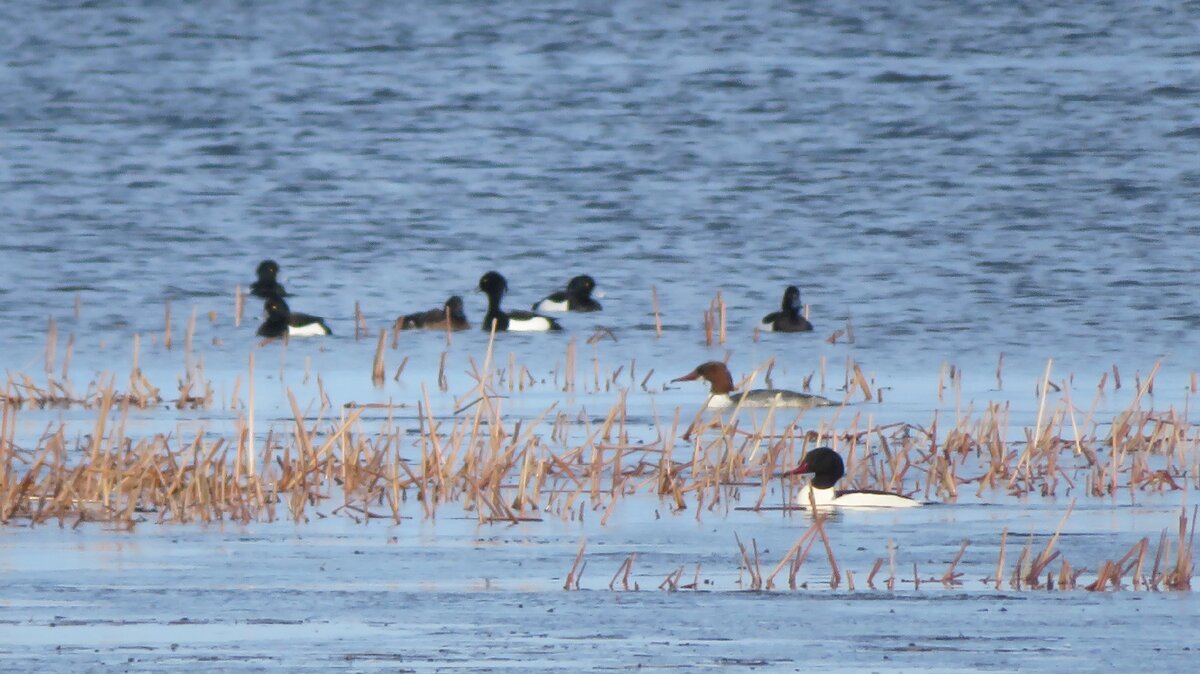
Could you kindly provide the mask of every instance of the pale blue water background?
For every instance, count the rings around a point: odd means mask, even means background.
[[[0,362],[12,372],[39,372],[48,318],[75,339],[72,377],[82,388],[99,370],[128,371],[133,333],[143,334],[142,366],[168,393],[185,360],[178,346],[189,311],[198,309],[197,349],[221,394],[256,352],[263,413],[289,417],[276,378],[296,387],[302,404],[316,393],[300,372],[309,357],[337,401],[417,400],[423,383],[432,390],[443,341],[434,335],[402,335],[400,351],[388,353],[389,374],[408,355],[405,377],[379,391],[368,386],[373,340],[352,341],[354,302],[360,301],[374,331],[400,313],[435,307],[450,293],[467,294],[467,314],[478,323],[484,300],[467,292],[488,268],[510,277],[509,307],[524,307],[583,271],[608,291],[602,315],[567,316],[568,335],[505,337],[497,349],[549,380],[572,334],[582,342],[599,325],[613,327],[620,341],[599,345],[605,371],[636,359],[639,381],[650,369],[660,415],[704,398],[700,385],[663,392],[662,382],[727,349],[704,347],[701,314],[719,289],[728,303],[734,370],[741,375],[772,356],[780,361],[775,384],[794,387],[826,357],[833,389],[847,355],[889,388],[888,403],[863,409],[880,420],[929,421],[940,363],[963,366],[969,398],[1016,397],[1014,422],[1032,422],[1034,380],[1053,356],[1056,378],[1075,372],[1081,390],[1117,364],[1128,385],[1101,410],[1120,409],[1133,375],[1166,356],[1157,403],[1185,404],[1187,376],[1197,367],[1199,313],[1192,287],[1200,261],[1200,40],[1200,6],[1195,3],[834,3],[275,3],[13,3],[0,7]],[[240,329],[232,326],[233,290],[264,256],[279,259],[294,308],[328,316],[339,337],[323,342],[254,348],[255,306]],[[754,323],[777,304],[786,284],[800,284],[818,330],[814,335],[750,337]],[[1073,558],[1098,560],[1172,523],[1173,501],[1150,523],[1116,525],[1114,537]],[[476,331],[454,337],[451,392],[466,390],[465,356],[481,360],[486,338]],[[534,416],[562,395],[549,385],[506,403],[513,414]],[[22,413],[30,434],[61,418],[90,427],[91,412]],[[165,352],[158,342],[165,299],[174,303],[176,351]],[[197,414],[134,415],[143,428],[172,430]],[[1061,667],[1035,649],[1006,663],[1026,669]],[[1136,657],[1135,643],[1093,642],[1107,658]],[[561,575],[575,552],[574,532],[547,565]],[[654,338],[650,286],[657,286],[667,332]],[[71,578],[49,570],[24,580],[49,589]],[[615,392],[563,403],[605,411]],[[999,352],[1006,353],[1005,392],[991,391]],[[717,595],[723,610],[754,617],[760,610]],[[929,555],[939,567],[957,550],[957,535]],[[822,341],[853,322],[855,345]],[[1046,601],[1052,624],[1080,608]],[[241,577],[235,566],[205,575],[220,585]],[[580,346],[581,380],[590,380],[591,347]],[[650,415],[649,397],[634,393],[630,412]],[[190,613],[221,612],[200,598]],[[934,659],[948,670],[977,663]]]

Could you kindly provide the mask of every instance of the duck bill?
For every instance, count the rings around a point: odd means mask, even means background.
[[[785,477],[803,474],[811,472],[806,462],[801,462],[801,464],[796,468],[792,470],[781,473],[778,477]]]
[[[671,379],[672,383],[676,382],[685,381],[693,381],[699,379],[699,374],[694,371],[687,374],[672,380]]]

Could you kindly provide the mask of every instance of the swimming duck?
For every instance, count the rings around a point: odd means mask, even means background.
[[[781,310],[767,315],[762,319],[760,327],[765,331],[788,332],[805,332],[814,330],[812,324],[800,314],[801,305],[799,289],[795,286],[788,286],[785,290],[783,297]]]
[[[274,260],[263,260],[256,269],[257,280],[250,287],[251,294],[266,299],[274,297],[282,298],[288,295],[283,286],[279,284],[276,278],[279,272],[279,266]]]
[[[555,331],[563,329],[555,319],[526,311],[516,310],[505,313],[500,307],[500,300],[507,290],[507,282],[502,275],[494,271],[489,271],[480,278],[478,289],[488,295],[488,308],[481,327],[486,331],[490,331],[494,323],[496,331]]]
[[[450,329],[455,331],[468,329],[470,325],[463,310],[463,299],[459,296],[455,295],[447,299],[442,308],[401,316],[398,320],[402,329],[419,329],[442,330]]]
[[[676,382],[703,379],[710,383],[710,396],[707,407],[712,408],[720,408],[734,406],[740,403],[744,406],[757,407],[768,407],[772,406],[808,409],[814,407],[839,405],[823,396],[778,389],[759,389],[741,393],[734,392],[733,379],[726,365],[718,361],[710,361],[700,365],[691,372],[671,381]]]
[[[565,291],[556,291],[532,306],[533,311],[545,311],[564,312],[568,311],[581,312],[593,312],[602,310],[602,305],[591,297],[596,285],[593,278],[588,275],[579,275],[569,280]]]
[[[922,506],[921,502],[896,493],[876,490],[835,490],[833,485],[845,475],[844,462],[838,453],[828,447],[818,447],[806,453],[798,467],[782,475],[787,476],[809,473],[814,474],[810,483],[802,487],[796,498],[797,505],[806,507],[814,504],[818,507],[878,508],[904,508]]]
[[[257,331],[257,335],[266,338],[276,338],[286,336],[320,336],[333,334],[322,318],[301,313],[292,313],[284,300],[278,297],[272,297],[265,302],[267,317]]]

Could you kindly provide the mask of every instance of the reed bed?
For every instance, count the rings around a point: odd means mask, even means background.
[[[0,522],[29,524],[102,522],[126,528],[141,522],[298,521],[333,515],[360,521],[444,517],[469,517],[483,524],[598,518],[603,525],[629,496],[651,496],[673,512],[723,513],[733,509],[791,509],[796,484],[775,478],[814,446],[830,445],[845,457],[848,472],[842,486],[891,490],[929,501],[955,502],[964,489],[985,494],[1112,499],[1123,493],[1177,491],[1199,487],[1196,468],[1200,436],[1183,411],[1146,408],[1159,368],[1134,376],[1137,391],[1126,409],[1102,418],[1095,412],[1110,378],[1105,374],[1089,407],[1076,405],[1071,378],[1055,381],[1050,361],[1036,386],[1037,414],[1033,426],[1013,429],[1010,403],[962,404],[961,371],[945,366],[938,396],[953,395],[953,413],[935,412],[927,423],[875,423],[868,403],[880,400],[881,387],[849,358],[840,387],[847,405],[821,416],[780,409],[700,411],[688,420],[681,408],[661,417],[651,398],[652,419],[631,432],[627,402],[637,391],[647,392],[653,369],[640,379],[636,360],[608,367],[601,360],[600,345],[617,336],[599,330],[587,343],[592,367],[578,364],[580,344],[572,338],[552,376],[554,388],[569,393],[617,392],[615,403],[592,413],[561,408],[559,401],[517,419],[506,412],[509,398],[540,383],[513,353],[497,359],[492,338],[481,364],[468,356],[472,384],[456,401],[454,414],[438,416],[423,385],[415,416],[395,420],[393,403],[335,406],[324,393],[303,408],[289,389],[290,423],[256,434],[254,359],[248,361],[246,404],[238,405],[239,376],[227,408],[238,412],[225,433],[131,435],[126,424],[131,411],[162,403],[185,409],[213,409],[215,392],[192,348],[195,311],[183,335],[187,360],[172,401],[139,368],[139,337],[133,338],[132,365],[127,376],[106,375],[77,391],[67,375],[70,348],[65,349],[62,376],[56,376],[58,336],[50,326],[44,378],[8,373],[0,393]],[[1089,588],[1182,589],[1190,587],[1195,514],[1173,538],[1163,534],[1155,549],[1148,539],[1097,567]],[[738,546],[749,589],[771,589],[784,568],[791,588],[811,546],[820,540],[830,566],[832,588],[856,583],[853,572],[838,568],[828,532],[819,516],[795,547],[765,576],[753,541]],[[1079,587],[1080,575],[1053,549],[1008,551],[1003,533],[993,583],[1048,588],[1047,574],[1058,565],[1054,588]],[[49,424],[33,442],[17,443],[18,419],[27,410],[67,405],[96,411],[90,433],[71,432],[65,423]],[[371,367],[374,385],[385,381],[386,330],[380,330]],[[689,586],[679,566],[657,585],[667,590]],[[774,362],[767,361],[741,384],[749,386],[760,376],[770,383]],[[715,298],[709,323],[720,338],[723,302]],[[966,542],[949,569],[934,582],[959,583],[954,567],[967,551]],[[586,557],[582,546],[568,585],[578,587]],[[450,390],[444,351],[436,384],[442,393]],[[387,409],[387,419],[363,421],[366,409]],[[913,585],[931,582],[914,569]],[[891,560],[888,586],[899,583]],[[866,575],[869,588],[884,564]],[[821,390],[826,379],[824,362],[819,369]],[[630,573],[633,556],[618,576]]]

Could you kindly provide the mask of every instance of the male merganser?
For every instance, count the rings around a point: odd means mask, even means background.
[[[569,280],[565,291],[557,291],[532,306],[533,311],[578,312],[591,312],[603,310],[601,304],[594,300],[591,295],[596,285],[594,279],[587,275],[580,275]]]
[[[277,297],[281,298],[287,296],[287,292],[282,285],[278,283],[276,278],[279,271],[279,266],[274,260],[263,260],[256,269],[257,280],[250,285],[251,294],[266,299]]]
[[[445,302],[442,308],[401,316],[399,321],[401,329],[419,329],[442,330],[450,329],[455,331],[468,329],[470,325],[463,311],[463,299],[459,296],[453,295]]]
[[[814,330],[812,324],[801,315],[800,290],[795,286],[787,286],[783,297],[781,310],[767,315],[761,321],[761,329],[765,331],[792,332],[805,332]]]
[[[322,318],[306,314],[291,312],[283,298],[273,297],[265,302],[267,317],[257,331],[257,335],[266,338],[276,338],[286,336],[320,336],[333,334]]]
[[[555,319],[526,311],[516,310],[509,312],[502,311],[500,307],[501,298],[507,290],[507,283],[504,277],[495,271],[490,271],[483,275],[479,282],[478,289],[488,295],[488,308],[481,327],[487,332],[493,328],[497,331],[555,331],[563,329]]]
[[[903,508],[921,506],[921,502],[899,494],[875,490],[834,490],[834,484],[845,475],[844,462],[838,453],[828,447],[819,447],[808,452],[796,469],[782,474],[786,476],[813,473],[813,477],[809,483],[802,488],[796,498],[797,505],[806,507],[814,504],[818,507],[880,508]]]
[[[707,407],[718,408],[733,406],[740,403],[744,406],[761,407],[769,407],[773,406],[808,409],[814,407],[839,405],[837,403],[821,396],[785,390],[769,389],[757,389],[742,393],[734,393],[733,379],[726,365],[718,361],[711,361],[702,364],[690,373],[671,381],[691,381],[702,378],[710,383],[710,396]]]

